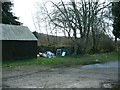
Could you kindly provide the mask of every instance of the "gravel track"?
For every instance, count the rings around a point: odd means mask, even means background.
[[[87,68],[83,68],[79,66],[76,66],[74,67],[55,68],[50,68],[32,67],[20,67],[12,69],[3,69],[2,76],[2,82],[3,88],[102,88],[102,83],[107,82],[113,83],[118,81],[118,68]]]

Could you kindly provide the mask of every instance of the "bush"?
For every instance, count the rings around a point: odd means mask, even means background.
[[[102,52],[110,52],[115,50],[114,44],[110,42],[103,42],[105,43],[99,46],[99,51]]]
[[[99,52],[108,52],[115,51],[116,50],[115,43],[114,41],[110,40],[102,40],[100,43],[99,48]]]

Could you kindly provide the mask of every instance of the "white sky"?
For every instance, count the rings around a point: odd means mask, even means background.
[[[35,11],[35,9],[36,1],[40,1],[41,4],[43,1],[46,1],[44,0],[10,0],[13,1],[14,4],[13,11],[18,18],[19,16],[19,21],[23,23],[23,25],[28,27],[31,31],[37,31],[35,28],[33,20],[32,16],[33,18]],[[53,1],[60,1],[58,0],[52,0]],[[49,4],[48,6],[50,7]],[[47,0],[49,1],[51,1],[49,0]]]
[[[35,12],[36,9],[36,5],[35,7],[36,3],[37,2],[38,2],[42,4],[42,2],[51,1],[49,0],[42,0],[44,1],[40,0],[10,0],[13,1],[14,5],[13,10],[13,14],[14,12],[15,16],[19,17],[19,21],[24,24],[23,25],[23,26],[27,26],[32,32],[34,31],[38,31],[38,32],[40,31],[36,30],[34,25],[33,18],[35,15],[33,14],[37,12]],[[51,4],[49,5],[48,3],[47,8],[50,9],[51,8]],[[46,33],[44,28],[41,30],[44,31],[40,33]],[[51,0],[54,1],[56,2],[56,0]],[[62,34],[61,34],[62,36],[64,35]],[[57,1],[58,3],[58,0]]]
[[[37,31],[35,28],[33,20],[34,15],[36,7],[35,4],[36,6],[36,2],[40,2],[42,5],[42,2],[49,1],[51,0],[10,0],[13,1],[14,5],[13,10],[13,14],[14,12],[15,16],[19,17],[19,20],[22,24],[23,22],[23,25],[28,27],[31,31]],[[49,9],[51,5],[48,5],[48,7]],[[52,1],[57,1],[55,0],[54,0]]]
[[[23,23],[24,26],[28,26],[28,27],[31,31],[35,31],[36,30],[34,24],[33,19],[36,7],[35,4],[36,6],[36,2],[38,2],[42,4],[42,2],[49,1],[51,0],[10,0],[13,1],[14,4],[13,11],[16,16],[19,17],[19,21]],[[47,9],[49,9],[51,5],[46,6],[49,8]],[[53,0],[51,1],[55,1],[57,0]]]
[[[14,5],[13,9],[13,13],[18,17],[19,17],[19,21],[23,23],[24,26],[28,26],[28,27],[31,31],[35,31],[34,25],[33,22],[32,15],[34,7],[34,1],[36,0],[10,0],[13,1]]]

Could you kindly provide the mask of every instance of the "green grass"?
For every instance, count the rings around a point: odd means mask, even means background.
[[[96,54],[92,55],[86,54],[87,55],[73,56],[58,57],[52,58],[45,58],[41,57],[36,59],[20,60],[10,60],[2,63],[2,67],[5,68],[13,68],[23,66],[41,66],[56,67],[62,67],[78,65],[85,65],[97,63],[104,63],[110,61],[114,61],[118,60],[118,54],[116,52],[112,52],[110,53]],[[95,61],[98,60],[98,62]]]

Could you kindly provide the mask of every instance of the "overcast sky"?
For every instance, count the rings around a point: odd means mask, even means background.
[[[34,26],[33,20],[32,16],[33,18],[35,10],[36,5],[35,7],[36,3],[36,1],[43,3],[41,2],[46,0],[10,0],[13,1],[14,4],[13,11],[17,17],[20,17],[19,21],[23,23],[23,25],[28,27],[31,31],[35,31],[36,30]],[[53,1],[59,2],[58,1],[60,0],[52,0]],[[50,7],[48,4],[49,8],[50,8]],[[1,0],[4,1],[6,0]],[[47,0],[49,1],[51,1],[49,0]],[[64,0],[66,1],[68,0]]]
[[[35,31],[35,30],[32,17],[32,12],[33,14],[35,0],[10,0],[13,1],[14,4],[13,11],[18,18],[19,16],[19,21],[23,23],[24,26],[28,26],[31,31]]]
[[[46,2],[51,0],[43,0],[44,1],[40,0],[10,0],[13,1],[14,4],[13,11],[15,13],[15,17],[16,16],[20,18],[19,21],[23,23],[23,25],[28,27],[31,31],[36,31],[40,32],[37,30],[36,30],[34,25],[33,18],[35,15],[34,15],[36,8],[36,2],[38,2],[42,4],[43,1]],[[51,8],[51,4],[48,4],[47,7],[49,10]],[[57,2],[61,0],[59,0],[53,0],[51,1]],[[41,33],[46,33],[44,29],[43,28],[43,32]]]
[[[20,18],[19,21],[23,23],[24,26],[28,26],[28,27],[31,31],[35,31],[36,30],[34,24],[33,19],[36,7],[35,4],[36,6],[36,2],[38,2],[42,3],[44,1],[45,3],[45,1],[49,1],[51,0],[43,0],[43,1],[41,0],[10,0],[14,3],[13,12],[14,12],[16,16]],[[50,5],[48,5],[48,8],[50,8]],[[51,1],[56,1],[57,0],[53,0]]]

